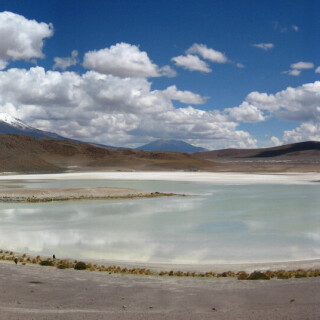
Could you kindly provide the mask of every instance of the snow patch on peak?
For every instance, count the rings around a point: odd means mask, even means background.
[[[13,124],[17,122],[17,119],[8,114],[4,113],[0,113],[0,120],[5,122],[9,124]]]
[[[17,119],[10,115],[5,113],[0,113],[0,121],[2,121],[12,126],[22,129],[29,129],[32,128],[21,121],[22,120]]]

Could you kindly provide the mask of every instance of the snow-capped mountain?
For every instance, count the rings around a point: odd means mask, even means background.
[[[0,113],[0,134],[19,134],[31,136],[35,138],[48,138],[64,140],[69,140],[77,142],[83,142],[83,141],[73,139],[64,137],[52,132],[45,131],[37,129],[28,125],[19,119],[15,118],[8,114],[4,113]],[[114,149],[118,149],[118,147],[101,144],[86,142],[85,143],[93,144],[104,147]]]
[[[20,120],[15,118],[8,114],[4,113],[0,113],[0,121],[5,122],[5,123],[15,127],[18,127],[22,129],[26,129],[27,128],[31,129],[33,128],[29,126],[24,123]]]
[[[19,134],[28,135],[36,138],[40,138],[44,137],[58,139],[67,139],[55,133],[40,130],[32,127],[26,124],[20,120],[15,118],[8,114],[4,113],[0,113],[0,134]]]

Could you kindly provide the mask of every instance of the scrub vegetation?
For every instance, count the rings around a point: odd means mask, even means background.
[[[107,266],[82,262],[75,260],[74,261],[63,259],[42,258],[38,256],[34,258],[26,254],[18,255],[11,251],[0,250],[0,260],[12,261],[13,263],[17,258],[17,262],[24,265],[29,264],[37,264],[43,266],[55,267],[59,269],[65,269],[86,270],[91,271],[106,272],[110,274],[126,274],[162,276],[189,277],[214,278],[232,277],[241,280],[257,280],[284,279],[297,278],[316,277],[320,276],[320,269],[312,269],[304,270],[300,269],[296,270],[279,270],[273,271],[269,270],[264,272],[256,271],[249,273],[242,271],[236,272],[230,271],[218,273],[212,271],[208,272],[187,272],[176,270],[156,272],[146,268],[122,268],[119,266]]]

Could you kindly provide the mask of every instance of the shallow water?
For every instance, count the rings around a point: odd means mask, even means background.
[[[126,260],[145,262],[184,263],[237,263],[298,260],[320,258],[320,183],[306,185],[260,184],[232,185],[196,182],[84,180],[55,180],[32,180],[0,181],[0,188],[17,187],[26,188],[83,186],[101,186],[124,187],[163,192],[187,193],[193,196],[182,197],[124,200],[75,201],[44,203],[0,203],[0,247],[12,250],[50,255],[55,253],[57,257],[71,257],[82,259]]]

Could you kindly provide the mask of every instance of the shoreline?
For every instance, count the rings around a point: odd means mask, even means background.
[[[146,268],[156,272],[166,272],[170,271],[195,272],[201,273],[212,272],[221,273],[230,271],[233,272],[239,272],[244,271],[250,273],[254,271],[263,271],[296,270],[300,269],[304,270],[315,269],[320,269],[320,259],[297,260],[293,261],[268,262],[236,263],[207,264],[199,264],[165,263],[149,262],[119,261],[89,259],[91,263],[114,265],[124,268]]]
[[[45,202],[56,201],[79,200],[125,199],[144,198],[163,197],[176,196],[179,194],[168,193],[152,192],[126,188],[86,187],[76,187],[72,188],[48,188],[26,189],[8,189],[0,190],[0,202]]]
[[[320,276],[320,259],[301,260],[276,262],[243,263],[207,264],[182,264],[142,262],[126,261],[91,259],[81,259],[58,257],[54,259],[46,255],[42,256],[34,254],[23,253],[0,249],[0,263],[12,261],[17,258],[19,264],[38,265],[43,261],[55,262],[50,266],[59,268],[59,264],[64,264],[69,269],[74,267],[75,263],[81,261],[85,262],[88,267],[87,269],[91,271],[105,271],[113,273],[136,274],[161,276],[166,275],[186,276],[207,277],[233,277],[237,276],[241,273],[245,273],[250,274],[256,271],[270,273],[274,273],[274,277],[280,272],[292,272],[292,278],[296,273],[303,272],[307,272],[313,270],[317,271],[317,275],[311,276]]]

